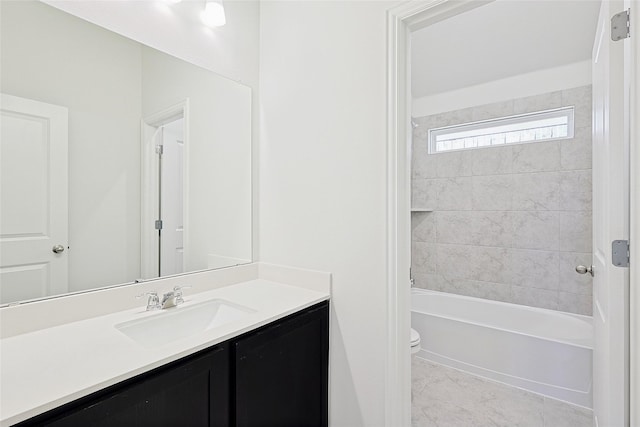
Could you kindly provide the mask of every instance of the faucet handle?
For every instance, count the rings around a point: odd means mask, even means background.
[[[147,305],[146,310],[149,311],[154,310],[160,308],[160,303],[157,291],[149,291],[151,292],[147,292],[137,295],[136,294],[136,298],[141,298],[145,296],[148,296]]]
[[[184,302],[183,295],[183,289],[189,289],[193,287],[189,285],[182,286],[178,285],[179,286],[174,286],[173,290],[175,294],[176,300],[176,305],[180,304]]]

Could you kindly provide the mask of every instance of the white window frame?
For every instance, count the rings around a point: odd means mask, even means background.
[[[569,106],[560,108],[540,111],[468,123],[437,128],[429,129],[428,134],[428,150],[429,154],[437,154],[458,151],[497,147],[508,145],[513,145],[555,140],[569,139],[574,137],[574,106]],[[554,118],[558,117],[567,117],[567,136],[528,140],[529,141],[507,142],[500,144],[479,146],[442,150],[438,151],[436,148],[437,137],[448,134],[473,131],[478,131],[499,126],[504,126],[524,123],[534,121]]]

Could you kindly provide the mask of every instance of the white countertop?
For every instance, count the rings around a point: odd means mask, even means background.
[[[9,426],[114,384],[242,334],[322,301],[329,299],[329,293],[282,284],[262,279],[257,279],[191,295],[185,290],[185,303],[175,310],[215,298],[226,300],[256,310],[241,319],[207,331],[152,348],[144,348],[116,329],[114,325],[133,319],[162,314],[160,311],[145,312],[145,301],[141,301],[140,307],[14,336],[0,340],[1,369],[0,392],[0,427]]]

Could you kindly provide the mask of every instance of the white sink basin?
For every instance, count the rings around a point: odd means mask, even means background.
[[[191,305],[183,305],[173,308],[162,310],[142,319],[137,319],[117,324],[115,328],[142,346],[149,348],[158,346],[221,326],[239,319],[256,311],[221,299],[214,299],[204,302]]]

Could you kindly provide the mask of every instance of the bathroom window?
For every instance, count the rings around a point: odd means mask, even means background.
[[[538,112],[452,126],[429,129],[429,153],[435,153],[480,148],[485,147],[572,138],[574,133],[574,106]]]

